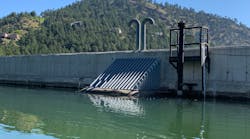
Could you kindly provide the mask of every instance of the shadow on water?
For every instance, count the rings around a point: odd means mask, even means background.
[[[16,135],[26,135],[25,137],[19,136],[19,138],[34,138],[35,135],[45,139],[50,138],[117,138],[121,139],[136,138],[161,138],[165,139],[172,138],[192,139],[205,138],[209,138],[213,139],[220,138],[250,138],[250,132],[250,108],[249,104],[218,102],[214,100],[208,100],[205,104],[201,101],[195,101],[186,99],[160,98],[146,97],[148,98],[140,98],[114,97],[101,95],[85,94],[80,94],[69,91],[57,90],[0,87],[0,138],[13,135],[12,138]]]

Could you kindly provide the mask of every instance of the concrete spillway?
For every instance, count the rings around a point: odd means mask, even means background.
[[[137,91],[144,90],[154,90],[159,88],[160,84],[160,61],[154,58],[128,58],[126,59],[117,59],[101,74],[90,84],[90,88],[115,89],[113,90],[139,90]]]

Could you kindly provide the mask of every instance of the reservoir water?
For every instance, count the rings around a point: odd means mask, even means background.
[[[34,89],[11,87],[0,87],[0,139],[199,139],[203,138],[208,139],[250,139],[250,104],[246,101],[240,102],[236,102],[212,100],[208,100],[204,103],[203,101],[186,99],[160,98],[147,98],[131,99],[119,97],[114,97],[98,95],[80,94],[73,91],[41,89]]]

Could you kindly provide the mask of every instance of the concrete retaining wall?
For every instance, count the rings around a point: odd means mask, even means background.
[[[249,77],[250,71],[250,47],[244,46],[240,47],[224,47],[210,48],[211,68],[210,74],[206,73],[207,79],[207,90],[209,93],[209,95],[223,95],[235,97],[234,96],[246,97],[250,98],[250,75]],[[196,62],[186,62],[184,69],[184,78],[185,82],[201,83],[201,74],[201,70],[200,63]],[[201,84],[194,89],[201,90]],[[195,53],[192,49],[191,51],[186,53]]]
[[[124,52],[113,52],[91,53],[63,54],[49,55],[22,56],[0,57],[0,64],[1,62],[0,71],[0,77],[1,83],[26,84],[34,84],[50,86],[67,87],[78,87],[79,85],[83,86],[89,84],[101,73],[117,58],[145,57],[157,57],[163,61],[162,72],[167,71],[171,68],[168,64],[168,55],[166,51],[158,51],[138,52],[126,51]],[[166,81],[166,76],[162,76],[162,81]]]
[[[0,57],[0,83],[26,84],[28,85],[32,84],[44,86],[69,87],[78,87],[88,85],[117,58],[144,57],[156,57],[161,59],[161,86],[170,89],[174,89],[176,85],[177,77],[175,69],[169,64],[168,60],[169,52],[166,50],[150,50],[152,51],[136,52],[131,51],[117,52],[87,53],[66,54],[46,55],[24,56],[20,56]],[[215,95],[219,92],[238,95],[239,94],[249,97],[250,93],[250,47],[221,47],[210,49],[211,65],[211,72],[207,76],[207,88],[211,95]],[[199,62],[186,62],[184,66],[184,80],[187,82],[201,83],[201,68]],[[199,52],[193,49],[194,50],[189,50],[184,54],[191,54]],[[195,89],[198,90],[202,90],[199,84]]]

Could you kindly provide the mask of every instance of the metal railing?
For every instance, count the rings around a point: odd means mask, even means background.
[[[178,25],[179,28],[175,29],[170,29],[170,42],[169,40],[170,46],[170,50],[169,61],[172,66],[177,70],[178,79],[177,84],[177,93],[178,95],[182,95],[183,85],[183,67],[185,60],[190,61],[199,61],[201,62],[202,72],[202,83],[201,81],[202,87],[202,91],[205,98],[206,86],[206,79],[205,81],[206,75],[205,76],[206,70],[207,67],[208,70],[208,74],[210,70],[209,49],[209,35],[208,28],[203,26],[199,27],[185,27],[185,23],[183,22],[179,22]],[[190,56],[184,56],[185,48],[189,46],[199,46],[199,55],[194,54]],[[187,37],[188,31],[193,34],[192,39],[190,37],[189,43],[185,38]],[[176,55],[173,55],[173,48],[171,47],[176,47]],[[207,63],[208,66],[206,67],[206,63]],[[174,41],[173,43],[173,39],[174,37]]]

